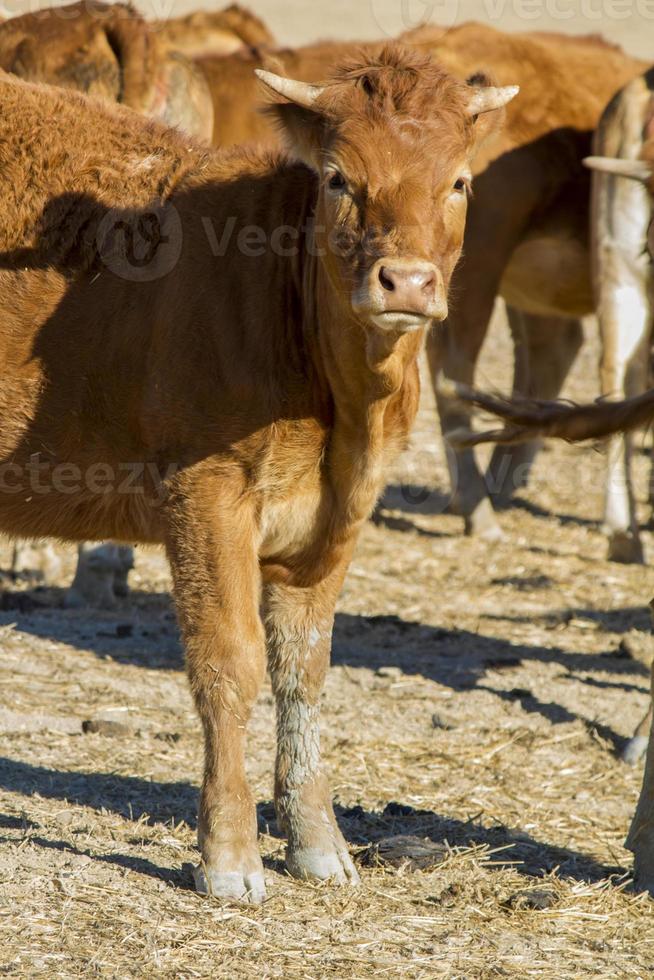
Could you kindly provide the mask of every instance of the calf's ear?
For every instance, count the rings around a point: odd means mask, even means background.
[[[283,97],[286,101],[269,103],[264,111],[275,122],[290,153],[317,171],[320,169],[320,150],[324,129],[324,118],[314,105],[323,91],[323,87],[290,79],[262,69],[255,69],[255,74],[270,92]]]

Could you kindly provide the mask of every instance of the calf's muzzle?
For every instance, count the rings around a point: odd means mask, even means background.
[[[442,275],[435,265],[426,261],[411,259],[387,258],[378,261],[370,271],[368,293],[371,319],[376,325],[385,329],[410,330],[424,326],[427,319],[443,320],[447,314],[447,303]]]

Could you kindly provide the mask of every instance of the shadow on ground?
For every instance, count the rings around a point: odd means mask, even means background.
[[[540,714],[554,724],[574,721],[578,716],[555,702],[542,702],[527,689],[507,689],[500,684],[484,683],[490,671],[505,671],[532,661],[558,664],[569,678],[592,685],[592,673],[612,674],[616,680],[598,683],[627,688],[645,690],[649,669],[617,648],[597,654],[571,653],[561,648],[520,644],[466,630],[440,628],[401,619],[396,615],[363,616],[339,613],[335,621],[332,664],[376,670],[391,666],[407,674],[426,678],[457,691],[483,689],[503,700],[519,700],[526,711]],[[183,653],[169,595],[134,592],[121,610],[109,613],[98,611],[93,617],[58,607],[59,591],[50,589],[30,593],[18,592],[24,605],[13,610],[10,601],[4,600],[11,611],[0,612],[0,625],[14,623],[17,630],[93,653],[99,658],[149,669],[182,670]],[[605,629],[620,633],[636,628],[643,630],[649,627],[649,613],[640,606],[607,611],[579,609],[566,610],[542,618],[543,625],[560,626],[578,617],[600,623]],[[619,753],[624,746],[625,739],[607,727],[602,732]],[[522,622],[526,619],[501,615],[497,619]],[[24,597],[33,596],[33,607],[26,606]]]
[[[336,805],[336,815],[345,837],[353,845],[362,847],[393,835],[411,835],[462,848],[485,845],[492,849],[503,848],[492,860],[511,865],[520,873],[530,877],[540,877],[557,869],[560,876],[586,882],[598,881],[625,871],[621,868],[598,863],[589,856],[540,841],[521,831],[501,825],[484,826],[474,819],[463,821],[391,801],[382,811],[368,811],[359,806],[347,808]],[[29,797],[33,794],[103,811],[109,811],[136,823],[183,823],[195,827],[198,796],[197,788],[186,782],[157,782],[111,773],[58,771],[9,759],[0,759],[0,788]],[[15,844],[27,838],[32,845],[86,855],[97,860],[185,886],[190,885],[184,870],[163,867],[141,857],[117,854],[98,855],[77,847],[74,843],[49,838],[38,825],[26,815],[0,815],[0,829],[22,832],[0,836],[0,843]],[[279,837],[272,802],[264,802],[258,806],[259,829]],[[282,870],[275,859],[267,863],[274,870]]]

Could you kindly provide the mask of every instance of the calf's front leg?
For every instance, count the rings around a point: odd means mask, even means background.
[[[194,875],[199,893],[257,903],[265,898],[263,867],[258,847],[255,803],[245,777],[245,729],[265,672],[265,644],[263,626],[259,615],[260,577],[256,548],[256,532],[252,516],[243,505],[221,508],[213,503],[213,495],[203,497],[204,508],[198,512],[187,503],[174,514],[168,547],[180,623],[184,640],[189,681],[205,735],[205,764],[197,828],[202,860]]]
[[[329,664],[335,601],[344,575],[343,569],[316,588],[303,588],[275,585],[265,589],[265,617],[269,663],[277,711],[277,750],[275,780],[275,804],[279,822],[288,839],[286,857],[287,870],[296,877],[318,879],[332,878],[341,883],[357,884],[359,877],[335,818],[329,783],[321,761],[319,721],[321,693]]]

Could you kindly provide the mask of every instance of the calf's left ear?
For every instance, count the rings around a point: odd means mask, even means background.
[[[275,121],[290,152],[315,170],[319,170],[319,155],[324,129],[324,118],[314,105],[324,90],[321,86],[311,84],[287,78],[262,69],[255,69],[255,74],[269,91],[283,97],[286,101],[269,103],[264,110]]]

